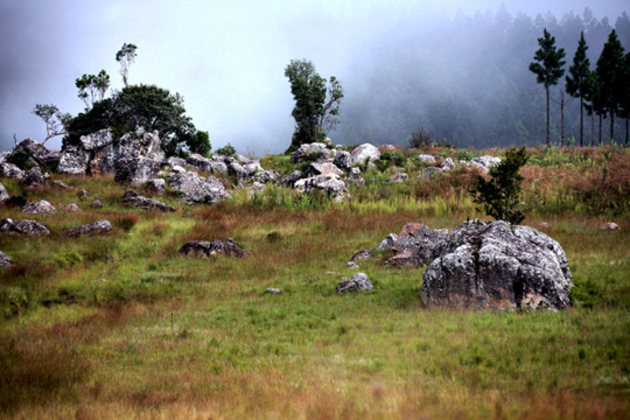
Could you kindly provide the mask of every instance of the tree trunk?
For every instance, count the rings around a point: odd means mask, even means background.
[[[611,119],[610,134],[610,141],[613,142],[614,142],[614,131],[615,113],[613,109],[611,109],[610,112]]]
[[[580,97],[580,147],[583,147],[583,107],[584,109],[583,103],[583,99],[581,95]]]
[[[550,104],[549,89],[550,88],[546,87],[546,137],[546,142],[548,148],[550,145]]]
[[[594,112],[592,112],[591,115],[591,147],[594,147],[595,145],[595,125]]]
[[[565,103],[564,98],[565,98],[563,89],[560,92],[561,118],[561,140],[560,145],[563,146],[565,141],[565,134],[564,115],[564,107]]]
[[[602,116],[600,113],[599,118],[599,144],[601,147],[602,143]]]

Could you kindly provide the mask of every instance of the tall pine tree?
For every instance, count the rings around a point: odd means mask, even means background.
[[[610,140],[614,140],[614,130],[615,116],[622,100],[623,85],[624,83],[622,70],[623,66],[624,51],[614,29],[610,33],[607,41],[604,45],[602,52],[597,62],[596,71],[601,84],[601,93],[604,105],[610,117],[611,124],[610,129]]]
[[[584,99],[587,93],[588,87],[588,83],[587,79],[590,71],[590,62],[586,55],[588,47],[584,38],[584,34],[582,30],[580,39],[578,43],[578,47],[574,56],[573,63],[568,70],[569,74],[566,78],[566,89],[568,94],[576,98],[580,98],[580,146],[583,147],[583,121]]]
[[[546,105],[547,135],[546,141],[548,146],[550,146],[550,112],[549,87],[557,84],[559,80],[564,74],[564,69],[565,61],[562,60],[565,56],[565,52],[563,48],[556,49],[554,36],[553,38],[545,28],[544,33],[542,38],[538,38],[538,42],[540,49],[535,52],[534,58],[535,62],[530,63],[529,70],[537,75],[537,83],[541,83],[544,85],[546,94]]]

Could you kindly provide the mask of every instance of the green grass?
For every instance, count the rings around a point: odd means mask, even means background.
[[[266,190],[261,197],[252,198],[247,191],[233,191],[233,201],[210,206],[189,207],[168,196],[165,201],[179,210],[164,215],[120,206],[126,187],[114,184],[111,178],[59,178],[68,184],[85,188],[91,196],[81,201],[72,189],[29,192],[29,199],[47,199],[54,203],[78,203],[83,212],[30,217],[48,225],[52,233],[47,239],[0,236],[0,249],[12,257],[17,266],[0,275],[0,418],[114,419],[179,418],[183,419],[298,418],[398,419],[409,418],[629,418],[630,410],[630,226],[626,212],[614,219],[623,229],[612,233],[598,230],[604,219],[574,210],[527,209],[525,224],[537,227],[544,221],[552,226],[543,230],[565,247],[574,277],[573,309],[562,312],[465,312],[423,308],[419,295],[423,269],[390,270],[383,263],[387,251],[358,264],[374,283],[374,291],[337,296],[335,285],[358,271],[344,266],[355,251],[374,247],[390,232],[399,233],[404,223],[421,222],[431,227],[452,229],[468,217],[479,217],[460,180],[446,177],[439,181],[412,180],[407,186],[385,186],[385,175],[374,171],[366,173],[366,187],[350,189],[353,198],[337,205],[320,197],[305,201],[288,189]],[[188,240],[224,239],[230,236],[253,254],[243,259],[179,257],[177,250]],[[107,236],[69,239],[60,235],[65,229],[104,218],[113,222],[114,231]],[[0,218],[24,219],[17,209],[0,208]],[[88,207],[94,198],[101,198],[106,207],[96,210]],[[11,193],[19,190],[16,182],[1,180]],[[282,295],[263,294],[267,287],[280,287]],[[557,171],[568,158],[560,153],[559,162],[548,169]],[[558,200],[541,178],[539,187]]]

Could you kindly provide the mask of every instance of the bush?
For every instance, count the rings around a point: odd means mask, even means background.
[[[216,151],[217,154],[226,156],[230,156],[234,157],[236,154],[236,150],[229,142],[227,145],[221,148]]]

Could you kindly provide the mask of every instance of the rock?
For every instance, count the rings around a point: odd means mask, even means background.
[[[386,184],[399,183],[399,184],[404,183],[408,180],[408,175],[405,173],[396,173],[396,174],[386,180]]]
[[[185,164],[199,171],[207,172],[212,173],[217,173],[228,174],[228,167],[224,160],[223,156],[216,155],[211,159],[206,158],[198,154],[192,154],[188,156]]]
[[[37,185],[41,187],[47,186],[48,184],[41,172],[40,167],[34,167],[24,174],[24,175],[20,182],[20,186],[26,187],[34,185]]]
[[[173,212],[177,210],[172,207],[166,205],[162,202],[158,200],[150,199],[139,195],[133,190],[128,190],[124,195],[123,200],[123,204],[133,204],[135,208],[138,208],[146,210],[154,210],[164,212]]]
[[[85,175],[87,169],[89,158],[89,154],[75,146],[68,145],[64,147],[61,154],[57,170],[60,174],[73,175]]]
[[[432,155],[420,154],[417,158],[418,161],[423,163],[434,164],[436,163],[436,158],[433,156]]]
[[[241,258],[252,253],[246,251],[236,244],[236,242],[231,238],[229,238],[225,241],[218,240],[208,241],[192,241],[187,243],[180,248],[179,254],[185,256],[204,257],[208,257],[212,255],[219,254],[227,256],[231,256]]]
[[[423,169],[418,177],[420,179],[433,179],[439,176],[445,172],[440,168],[436,167],[429,167],[424,169]]]
[[[361,250],[353,255],[350,260],[352,262],[363,261],[372,258],[373,256],[372,252],[369,250]]]
[[[5,162],[0,164],[0,177],[4,177],[14,179],[22,179],[24,176],[24,172],[18,167],[11,163]]]
[[[440,169],[444,172],[448,172],[455,168],[456,165],[455,164],[453,160],[449,157],[444,160],[440,166]]]
[[[340,168],[340,169],[348,171],[352,168],[352,159],[350,153],[346,151],[339,151],[335,156],[333,163],[336,167]]]
[[[4,185],[0,184],[0,202],[1,202],[10,197]]]
[[[91,207],[94,208],[103,208],[103,204],[98,198],[91,203]]]
[[[31,165],[40,166],[49,170],[53,167],[57,166],[60,159],[60,153],[48,150],[44,145],[30,138],[28,138],[19,143],[16,147],[14,151],[23,151],[30,155],[29,162]]]
[[[620,226],[615,223],[611,222],[609,222],[599,228],[601,229],[599,230],[606,231],[614,231],[621,230]]]
[[[49,202],[45,200],[40,201],[35,203],[31,203],[25,206],[22,210],[23,213],[33,214],[37,215],[38,214],[52,214],[56,213],[56,208],[49,203]]]
[[[197,173],[183,170],[178,172],[174,170],[167,178],[171,188],[180,191],[181,195],[180,200],[190,204],[202,203],[213,204],[218,201],[231,198],[224,186],[217,178],[210,176],[204,180]]]
[[[280,185],[291,187],[294,187],[295,183],[304,177],[301,171],[297,170],[296,170],[284,178],[280,181]]]
[[[148,181],[145,187],[146,192],[151,195],[159,195],[161,196],[166,194],[166,183],[164,179],[159,178],[155,178]]]
[[[100,149],[113,143],[114,141],[113,137],[109,129],[103,129],[99,131],[88,135],[80,136],[80,142],[83,149],[89,151]]]
[[[0,164],[5,163],[7,159],[7,157],[12,153],[4,151],[6,152],[0,152]]]
[[[14,262],[7,255],[1,251],[0,252],[0,269],[5,269],[10,268],[14,266]]]
[[[291,162],[295,164],[296,163],[307,161],[313,161],[320,157],[329,158],[331,153],[331,149],[328,149],[327,145],[323,143],[316,142],[314,143],[303,144],[291,154]]]
[[[411,223],[404,226],[400,235],[392,247],[392,250],[399,253],[387,260],[387,266],[398,268],[409,267],[420,267],[429,264],[433,259],[438,257],[441,249],[441,243],[447,239],[448,235],[448,231],[444,229],[436,230],[430,228],[422,224],[415,223]]]
[[[78,205],[74,203],[72,203],[63,207],[63,210],[67,212],[81,212],[81,211]]]
[[[137,186],[151,179],[156,177],[159,171],[161,160],[156,160],[144,157],[136,157],[132,158],[127,158],[119,159],[116,163],[116,167],[115,182],[123,183]]]
[[[501,162],[501,159],[497,157],[486,155],[474,158],[469,161],[469,166],[474,167],[479,167],[484,173],[488,173],[491,167],[497,165]]]
[[[396,242],[398,241],[398,235],[394,234],[395,233],[391,233],[387,235],[387,237],[377,246],[376,250],[381,251],[388,249],[393,247]]]
[[[71,189],[71,187],[63,182],[63,181],[58,180],[54,180],[53,182],[52,180],[52,185],[59,188],[64,189]]]
[[[182,167],[186,166],[186,160],[185,160],[181,158],[171,156],[165,160],[161,163],[161,168],[175,168],[173,167],[178,166]]]
[[[264,183],[275,182],[279,180],[280,176],[278,172],[271,170],[266,170],[262,168],[259,160],[253,160],[241,166],[237,161],[232,159],[232,161],[228,166],[228,173],[237,177],[238,182],[249,181]],[[242,170],[236,170],[239,165],[242,169],[245,175],[240,175]]]
[[[282,294],[282,291],[278,288],[267,288],[264,293],[265,294],[271,294],[278,295]]]
[[[362,171],[358,168],[356,168],[352,167],[344,178],[345,183],[346,182],[360,187],[365,184],[365,179],[360,175]]]
[[[79,226],[67,230],[62,234],[67,237],[74,237],[86,235],[87,236],[100,235],[109,233],[112,231],[112,227],[111,223],[107,220],[99,220],[99,221]]]
[[[237,154],[235,158],[239,164],[244,165],[254,162],[255,160],[249,158],[241,154]]]
[[[89,193],[84,189],[79,189],[81,190],[77,191],[76,196],[79,198],[85,198],[89,196]]]
[[[127,133],[122,136],[117,144],[117,161],[121,159],[137,158],[141,157],[161,162],[165,159],[165,155],[161,147],[161,141],[157,129],[150,133],[145,132],[143,128],[139,128],[136,132],[131,133]]]
[[[346,263],[346,267],[349,268],[359,268],[359,267],[355,262],[351,261],[350,261]]]
[[[372,162],[378,160],[381,154],[377,147],[369,143],[364,143],[353,150],[351,154],[351,160],[353,165],[359,165],[365,163],[368,159]]]
[[[359,272],[352,277],[348,280],[343,281],[336,286],[337,293],[341,293],[359,291],[365,291],[372,290],[373,286],[369,277],[365,273]]]
[[[484,223],[466,222],[452,232],[442,248],[442,252],[425,271],[421,288],[421,298],[425,305],[461,308],[509,310],[520,308],[532,310],[542,308],[557,310],[570,308],[569,291],[573,285],[566,255],[558,243],[544,234],[530,227],[510,225],[502,221]]]
[[[309,193],[315,190],[320,191],[331,197],[342,200],[347,193],[347,189],[344,182],[336,175],[332,174],[330,175],[320,175],[299,180],[295,184],[295,189],[302,192]]]
[[[328,175],[332,174],[342,177],[344,172],[332,163],[328,162],[315,162],[311,163],[305,171],[305,175],[308,177],[309,176]]]
[[[47,227],[33,220],[22,220],[14,223],[12,219],[7,218],[7,219],[0,220],[0,233],[10,235],[42,236],[49,236],[50,232]]]

